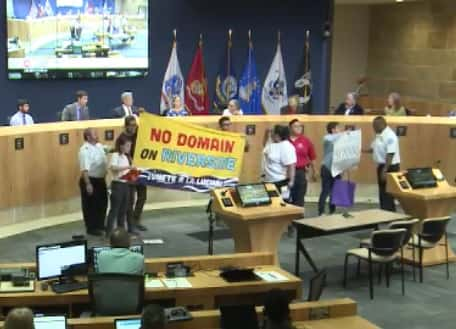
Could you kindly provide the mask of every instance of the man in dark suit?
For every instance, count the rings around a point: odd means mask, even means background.
[[[346,96],[345,102],[339,105],[334,114],[339,115],[363,115],[364,111],[362,107],[358,104],[357,103],[357,95],[354,93],[348,93]]]
[[[132,92],[123,92],[121,95],[121,105],[117,107],[112,110],[112,117],[115,118],[123,118],[134,115],[134,116],[138,116],[139,114],[139,108],[133,105],[134,101]]]
[[[90,119],[89,110],[87,106],[88,100],[88,95],[86,91],[81,90],[76,92],[76,102],[69,104],[63,109],[61,117],[62,121],[77,121],[88,120]]]

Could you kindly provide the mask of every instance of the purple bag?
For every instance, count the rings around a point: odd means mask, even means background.
[[[333,185],[331,196],[331,204],[335,206],[340,207],[348,208],[354,206],[354,198],[356,186],[354,182],[349,181],[340,179],[336,179]]]

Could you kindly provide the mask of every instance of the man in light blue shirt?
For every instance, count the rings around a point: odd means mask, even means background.
[[[11,117],[10,122],[10,126],[20,126],[33,125],[34,121],[32,117],[28,112],[29,112],[30,106],[29,102],[25,99],[19,99],[17,103],[17,109],[18,111]]]
[[[98,273],[114,273],[137,274],[144,274],[144,256],[138,253],[129,250],[130,244],[130,237],[127,231],[122,228],[118,228],[112,231],[110,238],[111,249],[109,250],[102,251],[98,257]]]
[[[341,178],[338,176],[333,178],[331,170],[333,155],[334,146],[334,142],[341,136],[342,128],[338,122],[329,122],[327,125],[327,133],[323,139],[323,160],[320,173],[321,177],[321,190],[318,207],[319,215],[323,215],[325,211],[326,201],[331,194],[335,179]],[[331,204],[330,200],[329,210],[330,208],[330,214],[335,213],[335,206]]]

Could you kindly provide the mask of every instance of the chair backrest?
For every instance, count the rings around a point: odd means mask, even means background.
[[[405,245],[408,243],[412,236],[414,227],[419,223],[419,219],[410,219],[412,220],[399,221],[389,224],[388,228],[391,229],[402,229],[400,228],[406,229],[406,231],[403,240],[403,245]]]
[[[311,278],[310,283],[308,298],[308,301],[318,301],[320,298],[326,281],[326,277],[327,275],[325,270],[320,270],[315,276]]]
[[[382,230],[374,231],[371,236],[371,251],[376,254],[380,256],[386,257],[394,255],[403,245],[404,237],[406,233],[406,229],[402,228],[397,229],[386,229]]]
[[[141,313],[144,299],[144,275],[105,273],[89,274],[89,293],[93,314],[103,316],[111,316],[135,314]]]
[[[422,230],[420,234],[421,238],[427,241],[432,243],[436,243],[441,240],[445,233],[447,225],[451,218],[449,217],[440,217],[438,218],[431,218],[423,220],[422,225]]]

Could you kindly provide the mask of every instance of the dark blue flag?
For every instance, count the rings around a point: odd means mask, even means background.
[[[216,79],[215,93],[213,103],[213,111],[216,113],[222,113],[227,107],[228,102],[232,99],[237,99],[238,95],[238,82],[233,65],[232,54],[232,47],[231,32],[230,30],[228,41],[227,48],[219,70],[217,74]]]
[[[257,71],[253,45],[251,41],[249,41],[248,59],[244,69],[243,73],[239,82],[239,93],[240,97],[239,99],[242,111],[245,115],[263,114],[261,106],[261,83],[257,75]]]

